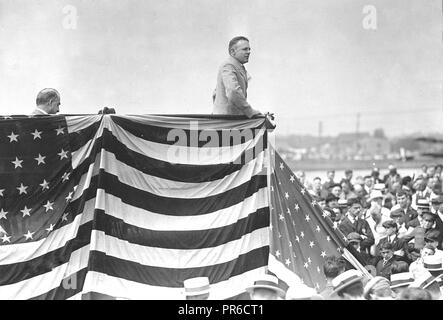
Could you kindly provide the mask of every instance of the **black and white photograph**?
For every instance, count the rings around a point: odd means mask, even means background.
[[[176,301],[167,311],[179,318],[270,317],[282,302],[271,309],[265,300],[443,300],[443,0],[83,0],[0,0],[0,300],[137,300]]]

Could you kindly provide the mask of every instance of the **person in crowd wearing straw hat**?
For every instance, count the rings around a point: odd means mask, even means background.
[[[209,299],[210,291],[210,287],[209,278],[207,277],[195,277],[197,278],[192,278],[184,280],[184,293],[186,297],[186,300],[207,300]]]
[[[364,300],[363,294],[364,292],[364,286],[363,282],[364,278],[363,274],[359,270],[352,269],[342,273],[332,280],[333,290],[331,294],[332,295],[336,294],[340,299],[345,300]]]
[[[268,274],[264,274],[255,280],[254,284],[245,290],[250,294],[251,300],[275,300],[284,299],[285,295],[285,291],[278,286],[278,278],[272,275]]]
[[[397,296],[397,300],[432,300],[432,296],[430,292],[421,288],[409,287],[399,292],[401,293]]]
[[[326,286],[319,294],[325,299],[337,299],[337,296],[331,296],[333,289],[332,280],[340,274],[344,272],[345,270],[346,263],[343,258],[335,256],[326,256],[325,261],[323,265],[323,272],[327,280]]]
[[[434,277],[436,277],[442,274],[443,274],[443,268],[442,264],[443,262],[441,258],[436,256],[435,255],[428,255],[424,257],[423,258],[423,264],[424,268],[428,270]]]
[[[375,249],[374,246],[378,245],[379,241],[386,236],[386,230],[383,226],[383,223],[391,219],[385,217],[382,213],[382,208],[376,203],[372,201],[371,206],[368,210],[369,215],[366,219],[370,227],[374,237],[374,243],[371,249],[371,254],[375,255],[373,250]]]
[[[384,197],[381,191],[377,189],[373,189],[370,194],[369,197],[368,202],[370,203],[371,207],[380,207],[381,214],[382,214],[385,219],[389,219],[390,217],[390,210],[384,207],[383,206],[383,199]]]
[[[401,291],[405,289],[411,284],[415,281],[415,280],[412,273],[408,272],[404,272],[400,273],[391,274],[390,279],[390,286],[392,291],[398,296]]]
[[[363,295],[366,300],[393,300],[395,296],[393,291],[391,289],[389,280],[385,278],[380,276],[376,276],[368,281],[364,288],[364,295]]]
[[[415,280],[409,287],[414,288],[418,288],[425,289],[430,292],[433,299],[438,301],[441,297],[441,293],[439,283],[439,278],[433,276],[429,271],[425,271],[417,278]]]
[[[412,229],[418,226],[420,226],[423,218],[422,217],[423,212],[430,211],[429,200],[420,198],[417,201],[416,205],[417,217],[409,222],[406,226],[408,230],[409,231],[412,227]]]
[[[409,265],[409,271],[415,275],[421,274],[425,269],[424,264],[424,258],[428,256],[431,256],[435,254],[435,249],[432,245],[428,244],[427,244],[421,249],[420,253],[420,257],[418,258]]]
[[[289,287],[286,293],[285,300],[324,300],[322,296],[318,294],[314,288],[309,287],[304,284],[300,283],[300,284],[292,286]]]

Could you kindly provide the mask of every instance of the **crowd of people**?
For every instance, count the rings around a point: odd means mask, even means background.
[[[317,177],[309,184],[302,172],[296,172],[297,176],[347,239],[350,251],[369,273],[363,273],[342,256],[326,256],[323,268],[323,272],[327,280],[326,286],[318,291],[303,284],[292,285],[284,292],[278,284],[278,279],[271,275],[263,275],[263,279],[258,279],[247,291],[251,300],[390,300],[443,300],[443,252],[442,248],[443,226],[443,212],[442,165],[429,166],[423,165],[420,172],[411,177],[407,176],[402,177],[394,166],[390,165],[388,174],[381,178],[378,169],[374,168],[369,176],[353,178],[353,171],[347,170],[341,182],[334,182],[335,171],[327,172],[328,180],[322,183],[321,178]],[[199,286],[204,288],[204,298],[209,298],[209,283],[207,279]]]
[[[379,169],[374,168],[368,176],[353,178],[353,170],[346,170],[343,179],[338,182],[334,181],[335,171],[327,171],[327,180],[323,182],[320,177],[315,177],[311,183],[307,182],[303,172],[297,172],[297,176],[347,239],[355,258],[375,277],[366,283],[363,274],[356,278],[355,269],[345,260],[338,260],[333,257],[325,263],[324,270],[329,284],[322,293],[323,299],[329,299],[358,297],[364,299],[381,298],[397,298],[420,299],[427,296],[439,300],[443,293],[443,280],[443,252],[442,248],[443,232],[443,205],[442,172],[443,164],[429,166],[423,165],[418,173],[413,176],[401,176],[394,165],[389,165],[389,173],[381,178]],[[334,281],[343,285],[349,277],[353,279],[349,287],[359,295],[344,294],[334,286]],[[372,296],[363,289],[365,284],[370,286],[376,293]],[[378,287],[384,288],[380,296],[377,292]],[[355,280],[361,276],[360,282]],[[431,294],[429,296],[420,289]],[[402,281],[401,285],[396,282]]]

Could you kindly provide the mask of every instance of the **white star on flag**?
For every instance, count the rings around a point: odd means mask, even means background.
[[[335,231],[338,227],[338,223],[335,221],[333,224],[333,228]]]
[[[330,236],[327,236],[326,239],[329,243],[331,240]]]
[[[289,247],[292,247],[293,246],[291,241],[289,241]]]
[[[317,272],[320,273],[321,273],[321,271],[320,267],[317,266]]]
[[[66,182],[64,181],[69,180],[69,177],[70,173],[66,172],[65,172],[62,177],[63,182]]]
[[[45,164],[44,158],[45,160],[46,156],[42,156],[40,153],[39,156],[36,158],[33,159],[37,160],[38,164],[36,165],[40,165],[41,163]]]
[[[287,212],[290,216],[291,212],[289,208],[288,209],[287,207]]]
[[[7,236],[7,234],[5,233],[2,238],[3,243],[7,242],[10,243],[10,240],[11,236]]]
[[[324,219],[325,218],[328,216],[329,216],[329,212],[325,211],[324,210],[322,215]]]
[[[297,235],[296,237],[296,241],[299,242],[300,242],[300,239]]]
[[[285,219],[283,215],[281,214],[280,213],[279,218],[282,222],[284,219]]]
[[[24,234],[24,235],[26,238],[26,240],[33,239],[32,236],[33,238],[33,234],[36,232],[32,232],[32,233],[28,230],[27,234]]]
[[[11,144],[14,140],[15,141],[18,142],[17,137],[20,135],[15,135],[13,131],[11,134],[12,135],[6,136],[9,137],[10,141]]]
[[[30,216],[30,213],[31,209],[28,209],[26,205],[23,210],[21,210],[19,211],[23,213],[23,218],[26,216]]]
[[[321,255],[323,258],[326,256],[326,252],[324,251],[323,252],[322,250]]]
[[[12,119],[12,117],[7,115],[2,117],[6,120],[7,119]]]
[[[306,193],[306,189],[304,187],[302,190],[301,188],[301,193],[304,195]]]
[[[304,237],[305,236],[303,230],[300,234],[300,235],[303,239]]]
[[[291,262],[289,258],[285,260],[285,263],[288,267],[291,263]]]
[[[294,207],[296,211],[297,210],[298,211],[300,207],[298,207],[300,206],[296,203]]]
[[[21,193],[27,194],[26,188],[27,190],[28,186],[24,186],[22,182],[20,186],[20,187],[15,188],[19,190],[19,194],[23,194]]]
[[[68,196],[65,198],[67,203],[68,202],[71,200],[72,200],[72,196],[73,192],[69,192]]]
[[[22,167],[21,162],[22,164],[23,160],[20,160],[16,157],[15,161],[10,161],[15,165],[15,169],[19,167],[23,168]]]
[[[311,264],[312,262],[311,258],[309,256],[308,258],[308,263]]]
[[[48,212],[49,210],[53,210],[53,206],[54,202],[52,202],[52,203],[48,200],[46,204],[42,206],[46,208],[46,211],[44,212]]]
[[[69,151],[64,151],[62,148],[60,153],[57,154],[60,156],[60,160],[62,160],[64,158],[68,158],[67,154],[68,152]]]
[[[312,249],[313,246],[315,246],[314,242],[312,241],[310,241],[309,245]]]
[[[290,180],[292,184],[295,180],[294,176],[292,175],[291,174],[290,179]]]
[[[6,214],[7,216],[8,212],[3,210],[3,207],[0,211],[0,220],[4,218],[5,219],[7,220]]]
[[[57,133],[57,137],[60,133],[61,134],[63,135],[64,133],[64,128],[59,127],[58,129],[55,129]]]
[[[0,189],[0,196],[4,197],[2,196],[4,196],[3,191],[4,193],[5,189]]]
[[[318,232],[322,231],[321,230],[319,226],[317,224],[316,231]]]
[[[42,186],[42,191],[46,190],[44,189],[49,189],[49,183],[44,179],[42,183],[38,185]]]
[[[286,191],[285,193],[285,198],[288,199],[289,197],[289,195]]]
[[[315,199],[313,199],[311,203],[312,206],[315,206],[317,203]]]
[[[54,225],[52,224],[50,224],[50,227],[46,229],[49,234],[52,230],[53,232]]]
[[[62,221],[67,221],[68,220],[67,217],[69,213],[67,212],[68,213],[64,213],[62,217]]]
[[[275,255],[279,258],[281,254],[279,250],[277,250],[275,254]]]
[[[306,262],[305,261],[304,267],[307,269],[309,266],[310,265]]]
[[[280,169],[283,170],[284,168],[284,164],[282,163],[280,163]]]
[[[36,128],[35,131],[32,133],[30,134],[33,135],[34,139],[33,140],[37,139],[37,138],[41,139],[41,137],[42,131],[38,131]]]
[[[309,215],[305,215],[305,219],[308,223],[310,220],[310,219]]]

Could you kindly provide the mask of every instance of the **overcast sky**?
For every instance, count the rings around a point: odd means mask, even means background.
[[[323,136],[356,131],[356,114],[360,112],[360,131],[371,131],[382,126],[387,134],[394,135],[415,132],[441,132],[443,121],[443,77],[442,0],[273,0],[110,0],[56,1],[0,0],[0,114],[30,113],[34,106],[36,93],[44,87],[56,87],[62,94],[62,113],[96,113],[100,107],[113,106],[119,114],[194,113],[212,113],[211,95],[215,85],[218,66],[227,56],[227,44],[232,37],[242,35],[249,36],[252,52],[247,68],[252,77],[248,92],[249,101],[255,108],[276,113],[278,133],[317,134],[319,121],[323,121]],[[367,4],[376,8],[377,30],[365,29],[362,22],[368,15],[362,11]],[[73,5],[79,14],[75,30],[64,28],[66,5]]]

